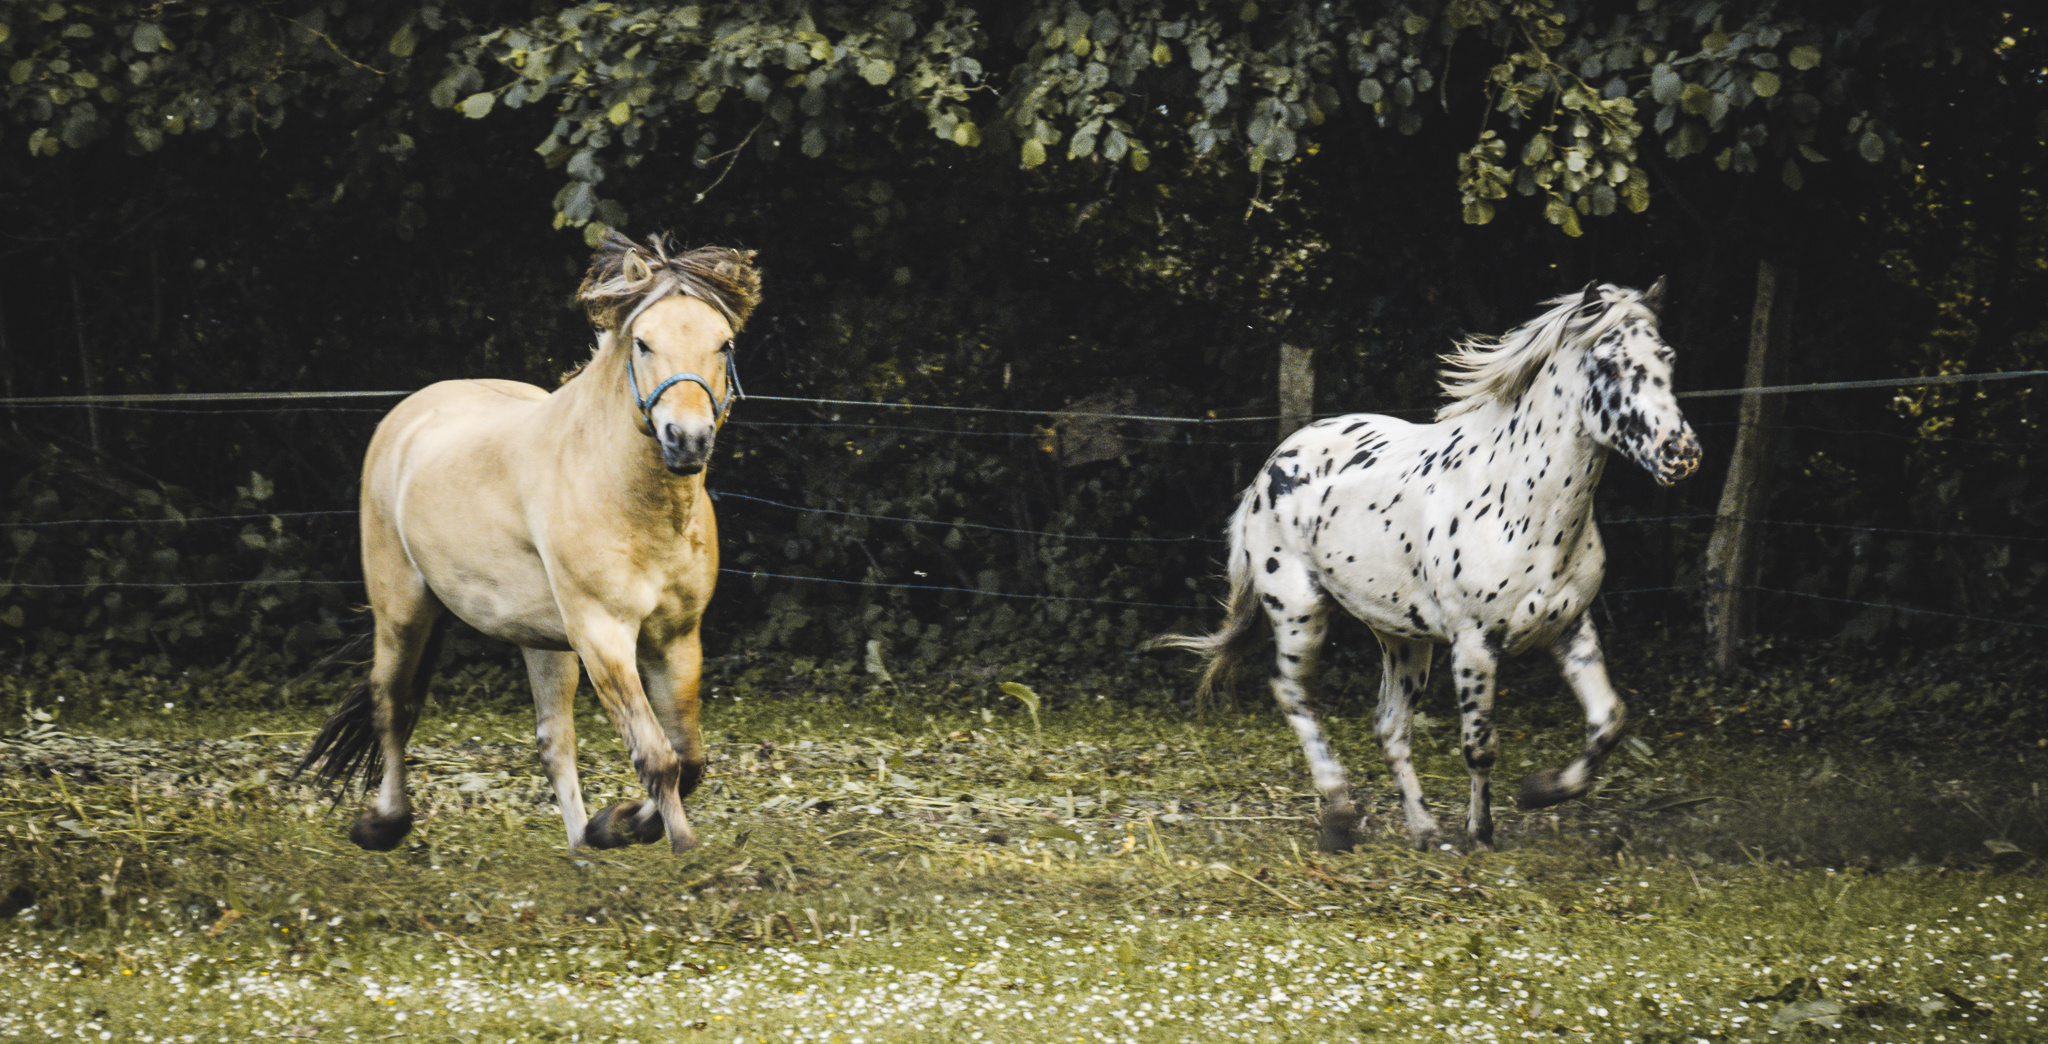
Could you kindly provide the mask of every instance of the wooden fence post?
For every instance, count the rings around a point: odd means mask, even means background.
[[[1752,630],[1760,528],[1756,520],[1767,502],[1768,454],[1772,430],[1784,411],[1782,395],[1745,394],[1741,401],[1738,430],[1706,555],[1705,584],[1707,591],[1706,622],[1714,670],[1725,672],[1737,664],[1740,643]],[[1744,385],[1751,390],[1773,384],[1784,370],[1785,344],[1795,272],[1767,258],[1759,262]]]
[[[1310,421],[1314,413],[1314,349],[1283,343],[1280,348],[1278,372],[1278,398],[1280,418],[1278,425],[1277,440],[1284,441],[1287,437]]]

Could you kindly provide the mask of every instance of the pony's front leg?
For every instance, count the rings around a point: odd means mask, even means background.
[[[574,653],[527,648],[522,650],[529,674],[536,712],[536,741],[542,763],[553,788],[571,849],[585,846],[586,815],[577,766],[577,744],[574,717],[574,698],[581,673],[578,655]]]
[[[1497,735],[1492,718],[1499,656],[1480,630],[1461,631],[1452,644],[1452,665],[1461,720],[1461,748],[1472,784],[1466,824],[1467,835],[1482,849],[1494,850],[1494,827],[1491,811],[1490,771],[1497,757]]]
[[[642,659],[641,669],[650,705],[680,763],[679,795],[686,799],[702,781],[706,759],[699,718],[699,701],[703,658],[700,631],[694,630],[670,642],[660,654]]]
[[[1399,791],[1410,841],[1418,850],[1426,850],[1440,833],[1440,826],[1427,809],[1412,761],[1411,738],[1413,700],[1426,688],[1433,648],[1430,642],[1399,638],[1375,632],[1383,651],[1382,681],[1375,723],[1382,750]]]
[[[586,825],[584,843],[597,849],[655,840],[665,829],[673,852],[682,853],[699,844],[683,811],[680,794],[682,764],[650,707],[637,667],[637,629],[606,619],[572,633],[572,642],[590,675],[600,701],[626,745],[635,768],[649,795],[648,802],[623,802],[600,810]]]
[[[1603,759],[1618,740],[1626,717],[1625,707],[1611,685],[1590,613],[1582,613],[1574,625],[1550,650],[1565,679],[1583,705],[1587,719],[1587,738],[1581,756],[1565,767],[1539,770],[1526,779],[1516,802],[1524,809],[1544,808],[1584,794]]]

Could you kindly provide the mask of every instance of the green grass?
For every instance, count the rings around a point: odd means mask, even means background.
[[[0,747],[0,1039],[181,1040],[1229,1041],[1300,1040],[2039,1040],[2048,942],[2045,809],[2025,750],[1888,752],[1865,744],[1799,745],[1733,725],[1665,729],[1643,716],[1592,799],[1538,813],[1501,809],[1499,853],[1408,852],[1363,722],[1339,721],[1335,738],[1380,831],[1357,853],[1314,851],[1314,800],[1290,732],[1266,709],[1200,723],[1076,694],[1041,712],[1042,735],[1020,706],[959,712],[930,697],[851,701],[799,691],[707,701],[710,780],[688,804],[705,847],[679,859],[658,848],[570,853],[529,741],[516,690],[430,711],[413,746],[418,829],[399,852],[362,854],[342,838],[351,812],[284,778],[320,715],[304,708],[191,710],[138,701],[79,710],[76,697]],[[1564,760],[1578,729],[1545,707],[1503,721],[1502,779]],[[1448,820],[1457,817],[1466,787],[1449,722],[1421,732],[1424,782]],[[579,719],[592,806],[635,789],[608,723]]]

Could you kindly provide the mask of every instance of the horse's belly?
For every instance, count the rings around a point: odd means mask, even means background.
[[[567,652],[570,648],[562,615],[543,575],[521,576],[522,571],[499,566],[487,575],[459,567],[443,571],[446,575],[439,581],[429,574],[428,581],[449,611],[485,635],[523,647]]]
[[[1472,613],[1476,624],[1499,636],[1504,651],[1513,656],[1553,644],[1587,608],[1599,583],[1596,575],[1590,583],[1568,577],[1544,586],[1508,585],[1495,601]]]

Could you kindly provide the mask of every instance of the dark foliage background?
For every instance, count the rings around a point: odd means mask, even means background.
[[[1034,671],[1094,684],[1130,671],[1143,636],[1213,616],[1216,533],[1274,432],[1274,383],[1282,341],[1316,349],[1319,410],[1428,410],[1436,356],[1454,336],[1502,330],[1591,278],[1642,286],[1668,272],[1682,388],[1739,385],[1758,259],[1796,269],[1790,381],[2042,368],[2048,277],[2040,186],[2048,107],[2039,19],[2018,5],[1767,3],[1029,3],[388,4],[281,0],[269,4],[7,3],[0,17],[0,353],[8,396],[125,392],[404,389],[471,374],[551,382],[590,342],[569,296],[593,238],[608,226],[757,248],[770,281],[739,358],[748,391],[764,396],[1217,417],[1204,426],[1125,421],[1107,432],[1035,415],[749,401],[724,436],[713,474],[729,568],[843,582],[726,576],[710,627],[725,671],[855,669],[869,656],[963,684]],[[308,662],[356,627],[352,520],[353,497],[361,448],[387,400],[8,408],[0,640],[19,664]],[[2038,381],[1794,396],[1773,466],[1763,563],[1760,662],[1808,671],[1818,648],[1851,665],[1906,651],[2030,677],[2048,567]],[[1694,591],[1738,400],[1691,402],[1710,455],[1705,473],[1672,491],[1616,468],[1602,489],[1611,574],[1602,623],[1682,663],[1699,614]],[[1361,633],[1331,671],[1369,669]],[[44,525],[112,517],[148,525]]]

